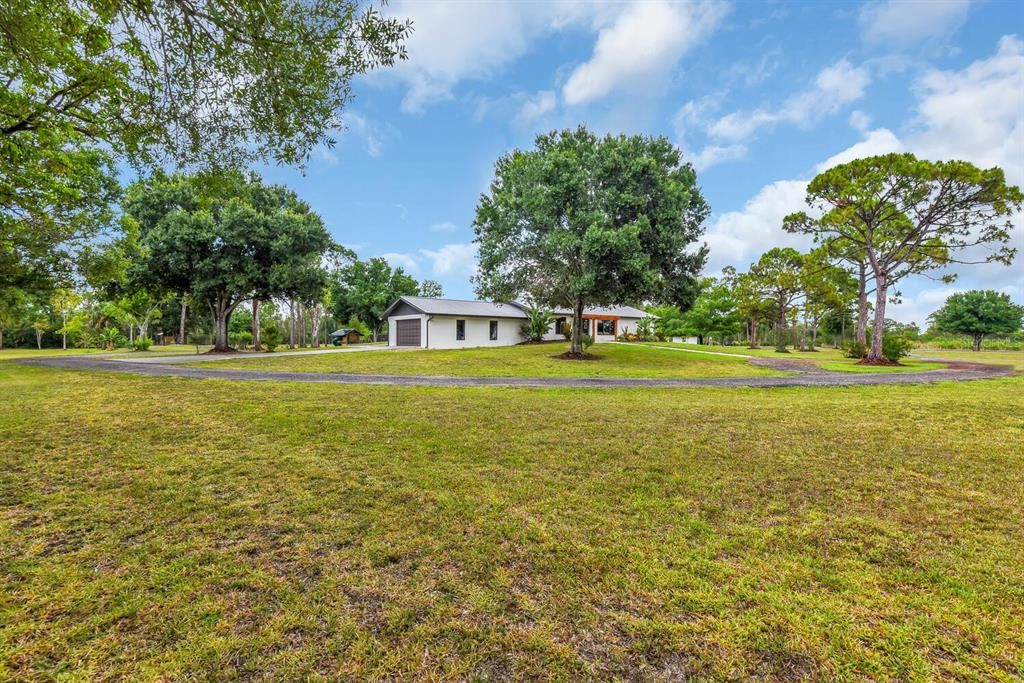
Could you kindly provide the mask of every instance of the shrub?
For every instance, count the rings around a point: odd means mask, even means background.
[[[568,320],[563,324],[562,333],[566,340],[566,341],[570,341],[572,336],[572,322]]]
[[[550,309],[541,307],[531,306],[527,311],[528,319],[522,326],[522,333],[525,338],[531,341],[540,341],[548,332],[555,319],[554,313]]]
[[[636,328],[636,332],[639,338],[644,341],[649,341],[654,337],[655,322],[653,317],[646,316],[638,320]]]
[[[892,362],[897,362],[903,357],[908,356],[914,345],[914,341],[907,337],[900,335],[890,335],[884,335],[882,346],[882,353],[885,358]]]
[[[144,337],[139,337],[133,342],[132,347],[137,351],[146,351],[152,346],[153,341],[150,337],[146,336]]]
[[[280,331],[275,323],[269,323],[264,325],[261,331],[261,342],[268,352],[273,352],[277,346],[281,344]]]
[[[584,334],[581,336],[581,340],[582,348],[585,350],[591,347],[594,343],[594,339],[592,335],[588,334]]]
[[[118,329],[114,327],[106,327],[100,331],[96,338],[97,344],[100,348],[111,351],[118,347],[123,345],[124,341],[124,337],[120,333]]]
[[[853,341],[848,343],[845,349],[845,356],[848,358],[852,358],[859,359],[864,358],[867,354],[867,347],[863,344],[857,341]]]
[[[245,349],[253,342],[251,331],[247,330],[236,332],[229,335],[229,342],[237,348]]]

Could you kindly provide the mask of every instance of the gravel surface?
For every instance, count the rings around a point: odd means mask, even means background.
[[[768,387],[892,385],[921,384],[952,380],[961,381],[993,378],[1013,374],[1012,367],[962,362],[951,363],[946,369],[918,372],[861,374],[824,371],[805,362],[797,366],[793,360],[764,358],[750,359],[752,364],[784,371],[802,373],[797,375],[772,377],[682,378],[587,378],[471,377],[341,373],[319,373],[223,369],[208,367],[186,367],[156,362],[130,363],[115,359],[83,355],[21,359],[14,361],[30,365],[57,368],[131,373],[140,375],[181,377],[197,379],[214,379],[352,384],[370,384],[449,387],[462,386],[506,386],[592,388],[636,387]]]

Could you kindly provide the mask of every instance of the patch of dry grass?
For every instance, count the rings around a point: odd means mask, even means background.
[[[0,423],[0,679],[428,679],[775,679],[1016,680],[1024,667],[1024,378],[919,386],[773,389],[573,390],[361,386],[203,381],[29,368],[0,363],[0,385],[8,399]]]

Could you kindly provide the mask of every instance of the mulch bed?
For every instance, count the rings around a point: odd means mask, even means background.
[[[603,357],[585,352],[583,353],[578,353],[566,352],[558,355],[551,356],[552,358],[562,360],[587,361],[595,361],[602,360]]]

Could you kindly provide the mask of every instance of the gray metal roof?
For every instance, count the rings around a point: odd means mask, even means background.
[[[518,302],[504,303],[409,296],[402,296],[384,313],[383,318],[388,317],[394,308],[404,302],[423,313],[429,315],[480,317],[498,318],[498,317],[524,319],[528,317],[525,311],[527,306]],[[584,315],[606,315],[631,318],[641,318],[650,314],[639,309],[628,306],[613,306],[609,307],[587,307],[584,311]],[[573,315],[570,309],[557,309],[553,312],[559,315]]]
[[[642,310],[629,306],[597,306],[584,308],[584,315],[606,315],[619,317],[636,318],[642,318],[646,316],[656,317]],[[559,308],[554,311],[557,315],[561,315],[569,316],[573,315],[573,311],[570,309]]]
[[[331,333],[331,336],[343,336],[348,334],[352,332],[356,332],[358,334],[362,334],[357,330],[353,328],[341,328]]]
[[[526,315],[521,308],[513,304],[438,298],[432,298],[412,296],[403,296],[397,301],[385,312],[384,317],[388,316],[393,308],[403,301],[424,314],[433,315],[477,317],[497,317],[527,319]]]

